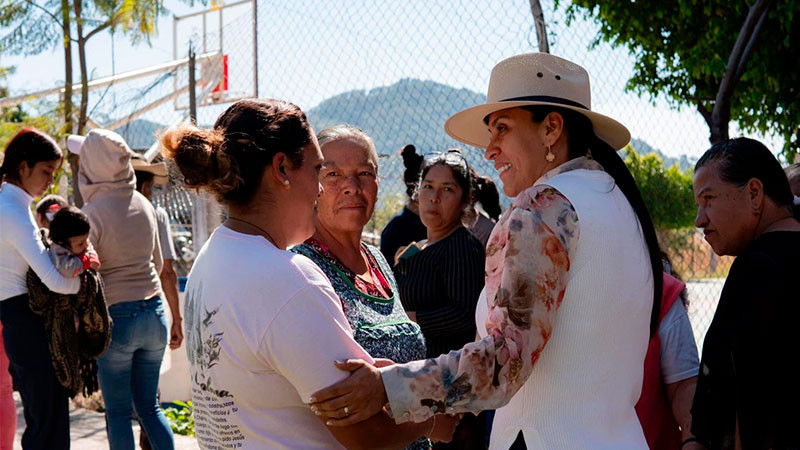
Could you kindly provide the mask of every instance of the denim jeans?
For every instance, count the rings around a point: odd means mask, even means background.
[[[132,403],[154,450],[174,450],[172,431],[158,404],[157,394],[160,367],[167,343],[167,328],[162,300],[157,296],[147,300],[118,303],[108,308],[113,322],[111,346],[98,361],[98,374],[107,414],[110,449],[115,450],[134,450],[134,440],[131,423]]]
[[[69,393],[61,386],[56,377],[51,358],[43,319],[30,310],[27,295],[21,295],[0,301],[0,314],[3,324],[2,331],[5,351],[9,361],[9,366],[13,373],[14,382],[19,390],[23,406],[26,427],[21,442],[24,450],[68,450],[70,446],[69,417]]]

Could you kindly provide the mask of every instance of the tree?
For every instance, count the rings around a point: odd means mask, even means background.
[[[550,53],[546,27],[546,23],[541,5],[539,0],[530,0],[529,2],[534,20],[538,43],[539,51],[545,53]]]
[[[691,106],[697,109],[708,125],[712,144],[728,138],[728,121],[735,120],[743,130],[779,135],[785,140],[784,155],[790,161],[800,148],[800,75],[795,64],[800,57],[800,25],[793,18],[800,9],[800,0],[756,0],[752,2],[717,0],[696,0],[637,2],[630,0],[574,0],[567,8],[568,24],[579,14],[595,20],[601,27],[592,47],[602,41],[627,48],[636,58],[633,75],[628,82],[627,89],[641,95],[647,93],[653,98],[663,94],[674,107]]]
[[[53,0],[38,3],[30,0],[16,1],[9,1],[0,0],[0,27],[11,27],[8,32],[0,38],[0,52],[12,55],[35,55],[57,47],[59,43],[63,43],[65,50],[65,100],[70,99],[72,79],[71,56],[68,8],[65,18],[59,19],[67,0],[62,0],[57,3]],[[64,121],[66,130],[71,131],[71,102],[65,101],[64,112]],[[58,4],[62,4],[60,12]]]
[[[163,0],[46,0],[37,2],[33,0],[14,1],[0,0],[0,26],[11,27],[10,31],[0,39],[0,52],[29,55],[37,54],[52,48],[60,42],[64,46],[65,69],[65,92],[63,100],[63,121],[66,133],[85,134],[88,118],[88,88],[89,76],[87,67],[86,44],[93,37],[104,31],[120,31],[131,39],[134,44],[149,40],[157,31],[157,17],[165,11]],[[72,70],[72,43],[77,44],[80,68],[81,88],[76,130],[73,126],[72,97],[73,76]],[[82,199],[77,188],[77,179],[73,177],[73,191],[76,205],[82,206]],[[78,173],[78,158],[71,154],[69,160],[72,173]],[[72,28],[74,22],[75,36]]]
[[[103,31],[108,30],[113,32],[118,30],[129,37],[134,44],[149,40],[157,31],[157,17],[165,11],[163,0],[96,0],[92,1],[80,0],[74,0],[72,5],[76,27],[76,42],[78,49],[81,74],[81,95],[77,134],[83,134],[87,123],[88,95],[88,76],[86,54],[86,45],[89,39]]]
[[[660,230],[692,227],[696,213],[692,184],[693,178],[690,170],[681,172],[677,164],[665,169],[663,160],[653,152],[645,156],[639,155],[630,145],[622,150],[625,162],[635,179],[656,228]]]

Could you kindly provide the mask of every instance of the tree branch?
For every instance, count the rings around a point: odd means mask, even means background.
[[[107,21],[91,31],[87,34],[85,36],[83,39],[84,42],[88,41],[91,37],[100,32],[106,29],[112,25],[112,21]]]
[[[756,42],[768,14],[768,10],[764,10],[764,11],[759,18],[757,23],[750,38],[739,62],[734,79],[738,82],[741,78],[749,60],[753,50],[755,42]]]
[[[29,0],[25,0],[26,3],[39,9],[47,15],[61,27],[62,26],[62,22],[58,19],[59,18],[43,7],[39,5],[33,1]]]
[[[710,130],[712,127],[712,115],[699,99],[698,98],[697,109],[700,113],[706,122]]]
[[[758,24],[766,14],[773,0],[759,0],[750,9],[729,58],[724,75],[718,90],[715,102],[714,111],[717,112],[718,108],[729,104],[731,94],[739,78],[736,77],[737,73],[747,62],[743,57],[748,46],[752,48],[752,42],[756,36],[754,33]]]
[[[728,123],[730,119],[730,108],[732,95],[735,87],[740,79],[752,51],[754,42],[761,28],[759,24],[763,24],[764,18],[774,0],[757,0],[755,4],[751,6],[737,38],[728,60],[722,79],[718,88],[711,117],[710,129],[711,133],[710,140],[712,144],[728,138]]]
[[[530,5],[534,20],[535,27],[537,32],[537,36],[539,51],[545,53],[550,53],[546,29],[546,24],[542,8],[539,0],[529,0]]]

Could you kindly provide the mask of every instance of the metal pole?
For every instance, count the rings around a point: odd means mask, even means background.
[[[224,7],[220,7],[219,10],[219,52],[223,54],[223,13]]]
[[[173,61],[177,59],[177,30],[178,20],[177,16],[173,15]],[[173,76],[173,90],[177,91],[178,85],[177,76]],[[175,105],[177,108],[177,99]]]
[[[257,4],[259,0],[252,0],[253,8],[253,71],[254,93],[254,97],[259,98],[258,68],[258,32],[257,34],[258,26],[258,14],[257,16],[258,9]]]
[[[196,89],[195,68],[195,53],[192,45],[190,43],[189,54],[189,62],[188,66],[189,74],[189,110],[191,122],[196,125],[197,121]]]
[[[207,15],[203,13],[202,18],[202,24],[203,44],[203,53],[207,53]]]

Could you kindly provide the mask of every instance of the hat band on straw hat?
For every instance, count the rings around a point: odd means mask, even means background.
[[[522,96],[506,99],[500,100],[500,102],[528,101],[541,102],[545,102],[549,103],[560,104],[567,106],[575,107],[587,110],[591,110],[587,107],[577,102],[565,99],[559,97],[547,96]]]

